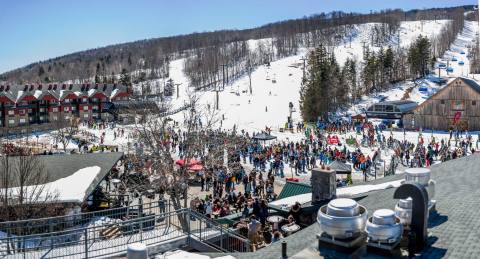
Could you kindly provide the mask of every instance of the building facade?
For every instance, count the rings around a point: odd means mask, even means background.
[[[403,119],[403,123],[406,129],[417,129],[448,130],[480,130],[480,85],[474,81],[470,79],[460,77],[454,80],[416,108],[410,113],[405,115]]]
[[[94,119],[102,119],[107,111],[105,108],[109,103],[122,102],[127,101],[131,95],[131,91],[126,86],[114,84],[51,84],[43,85],[17,85],[13,86],[7,85],[0,85],[0,128],[6,129],[24,126],[36,126],[64,120],[66,121],[77,118],[83,121],[88,121]]]

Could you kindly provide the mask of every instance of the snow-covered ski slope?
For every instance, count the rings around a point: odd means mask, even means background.
[[[249,95],[249,79],[247,74],[226,87],[224,91],[219,91],[219,116],[223,115],[225,119],[222,124],[222,128],[231,129],[234,125],[239,129],[244,129],[250,132],[262,130],[268,127],[275,131],[284,126],[289,114],[288,102],[294,103],[295,111],[292,116],[295,121],[300,121],[299,104],[299,92],[301,84],[303,62],[301,58],[306,56],[308,50],[302,48],[297,55],[285,58],[272,62],[270,67],[262,66],[253,71],[251,76],[253,95]],[[350,38],[345,39],[335,50],[337,61],[341,64],[349,57],[362,61],[363,49],[364,42],[372,50],[378,51],[381,46],[372,46],[371,41],[371,31],[378,24],[368,23],[355,26],[350,47]],[[398,43],[398,35],[400,35],[400,47],[407,47],[420,35],[431,37],[437,35],[448,21],[443,19],[435,21],[416,21],[402,22],[399,31],[384,48],[389,46],[396,47]],[[389,91],[370,96],[364,96],[360,102],[348,109],[348,114],[356,114],[372,104],[381,100],[397,100],[402,99],[406,90],[416,85],[412,82],[405,82],[394,87]],[[183,74],[184,58],[170,62],[170,78],[181,84],[179,88],[179,99],[175,94],[171,100],[171,107],[181,107],[188,99],[188,93],[194,94],[193,88],[188,88],[188,78]],[[475,37],[478,27],[476,23],[467,21],[463,32],[444,56],[455,55],[464,62],[464,70],[469,66],[467,58],[468,52],[467,47]],[[428,87],[429,92],[420,92],[417,85],[410,94],[409,99],[420,103],[441,87],[425,80],[424,85]],[[215,106],[215,91],[195,91],[203,109]],[[454,69],[451,77],[460,76],[461,72],[456,63],[451,65]],[[173,116],[175,120],[182,121],[184,116],[180,113]],[[257,42],[253,40],[248,43],[250,47],[254,47]],[[260,41],[268,42],[264,38]],[[458,53],[465,51],[463,55]],[[446,74],[444,69],[442,75]]]
[[[395,48],[399,46],[403,48],[409,46],[420,35],[432,38],[436,36],[449,21],[450,20],[438,20],[436,21],[427,20],[423,21],[411,21],[401,22],[399,29],[395,35],[386,43],[381,46],[375,46],[374,42],[372,42],[372,37],[375,27],[379,27],[380,23],[370,23],[355,25],[351,33],[352,37],[351,44],[350,43],[350,37],[345,37],[343,41],[335,50],[335,56],[339,64],[343,65],[347,58],[355,59],[359,62],[363,62],[363,54],[364,46],[368,48],[371,51],[379,51],[382,47],[385,49],[391,46]]]
[[[437,63],[437,67],[440,62],[452,68],[454,70],[447,75],[447,71],[444,69],[440,69],[440,76],[447,76],[452,78],[460,76],[470,76],[470,63],[467,57],[469,53],[468,46],[473,44],[477,34],[479,30],[477,22],[471,21],[465,21],[465,25],[463,30],[458,36],[450,48],[443,56],[439,63]],[[438,69],[434,72],[438,75]],[[463,65],[461,64],[463,61]]]

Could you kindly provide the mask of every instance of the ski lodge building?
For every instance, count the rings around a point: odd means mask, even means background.
[[[28,126],[41,128],[40,125],[63,120],[69,120],[75,118],[85,121],[93,119],[102,119],[102,114],[107,112],[112,103],[124,101],[128,100],[131,92],[126,86],[114,84],[52,84],[44,85],[41,84],[37,85],[0,85],[0,129],[10,129],[21,126]]]
[[[480,85],[473,80],[467,78],[459,77],[451,82],[417,107],[403,117],[403,124],[406,129],[416,129],[447,130],[480,130]]]

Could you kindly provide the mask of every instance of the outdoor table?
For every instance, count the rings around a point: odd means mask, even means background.
[[[296,224],[294,224],[289,226],[287,225],[282,226],[282,228],[281,228],[283,232],[287,235],[289,235],[296,232],[296,231],[300,230],[300,226]]]
[[[275,216],[271,216],[267,218],[267,221],[273,224],[273,230],[278,230],[278,226],[279,222],[283,221],[285,217],[279,216],[273,215]]]

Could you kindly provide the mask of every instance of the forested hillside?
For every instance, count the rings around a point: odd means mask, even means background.
[[[389,10],[368,14],[360,14],[335,12],[269,24],[257,28],[242,30],[226,30],[143,40],[134,42],[115,45],[79,52],[35,63],[0,75],[0,81],[11,83],[37,83],[60,82],[71,80],[86,82],[111,82],[120,80],[119,73],[131,73],[132,82],[136,82],[150,78],[165,78],[169,76],[168,66],[170,61],[182,57],[186,57],[185,71],[194,87],[203,87],[234,79],[248,72],[252,67],[295,54],[300,47],[334,46],[343,38],[347,37],[353,25],[364,23],[379,23],[372,36],[379,45],[394,34],[401,21],[445,19],[455,20],[458,13],[473,9],[473,5],[464,7],[405,11],[399,10]],[[438,42],[438,49],[445,49],[449,44]],[[253,45],[249,42],[254,39],[267,39]],[[458,30],[457,25],[452,24],[454,30]]]

